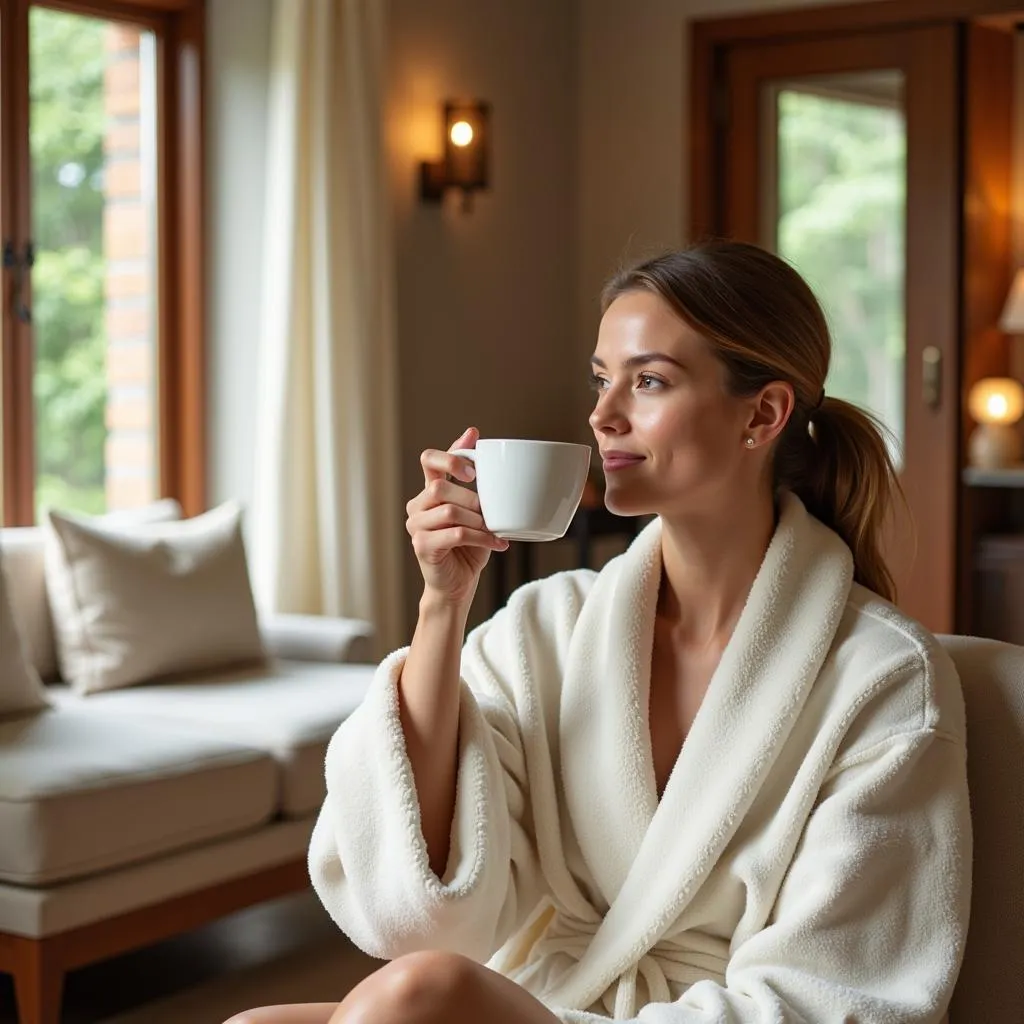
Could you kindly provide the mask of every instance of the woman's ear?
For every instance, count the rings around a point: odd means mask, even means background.
[[[795,409],[795,395],[792,385],[783,381],[775,381],[762,388],[760,392],[752,398],[752,407],[746,433],[754,438],[758,446],[769,444],[781,433]]]

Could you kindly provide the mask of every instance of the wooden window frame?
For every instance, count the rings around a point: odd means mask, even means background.
[[[204,340],[204,108],[205,0],[0,0],[0,216],[4,235],[20,252],[31,236],[31,172],[29,150],[28,11],[37,6],[135,24],[154,33],[157,47],[158,229],[157,401],[158,409],[159,495],[178,499],[187,515],[199,514],[206,506],[206,390]],[[35,476],[33,375],[34,363],[31,329],[17,320],[13,312],[14,274],[6,268],[3,272],[0,413],[2,417],[3,525],[31,525],[35,512]]]

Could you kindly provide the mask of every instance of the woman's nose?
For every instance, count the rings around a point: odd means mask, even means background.
[[[623,432],[623,425],[625,421],[621,411],[609,393],[599,395],[596,405],[589,418],[589,422],[593,431],[619,433]]]

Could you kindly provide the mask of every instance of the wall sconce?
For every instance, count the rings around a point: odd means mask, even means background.
[[[1017,464],[1021,455],[1021,437],[1014,425],[1024,414],[1024,386],[1013,378],[985,378],[973,385],[968,394],[968,410],[978,425],[968,439],[969,459],[972,466],[987,469],[1005,468]]]
[[[444,105],[445,142],[443,159],[434,162],[422,161],[420,167],[421,200],[428,202],[441,202],[446,189],[455,188],[462,190],[462,208],[467,211],[471,209],[473,191],[488,188],[488,162],[490,105],[479,101],[447,101]]]

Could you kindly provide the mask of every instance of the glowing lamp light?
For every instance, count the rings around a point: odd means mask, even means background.
[[[969,438],[968,453],[971,465],[979,468],[996,469],[1014,465],[1021,459],[1022,446],[1020,433],[1015,425],[1024,415],[1024,385],[1012,378],[986,378],[977,382],[971,389],[968,396],[968,410],[978,425]]]
[[[472,141],[474,137],[474,132],[472,127],[466,120],[459,120],[452,125],[449,133],[451,141],[455,146],[464,147],[469,145]]]

